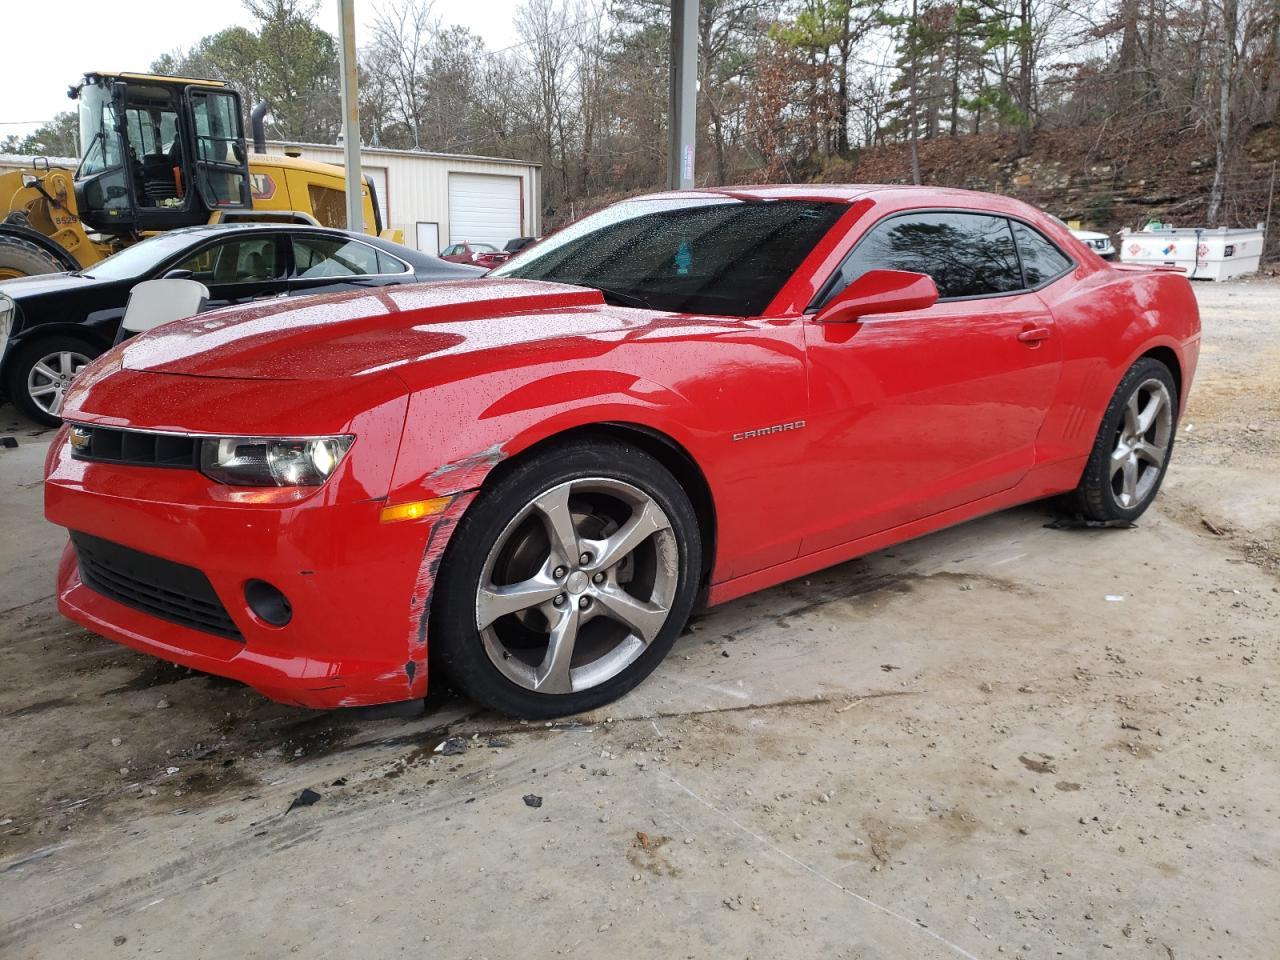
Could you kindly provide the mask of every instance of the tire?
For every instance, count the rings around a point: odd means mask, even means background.
[[[1079,484],[1072,496],[1074,506],[1087,520],[1101,522],[1135,521],[1147,509],[1156,496],[1168,466],[1176,433],[1179,397],[1171,371],[1163,363],[1152,358],[1140,358],[1122,378],[1105,412],[1088,461]]]
[[[44,425],[55,426],[61,423],[59,414],[65,390],[74,374],[103,351],[89,340],[69,335],[59,335],[40,338],[22,345],[5,366],[5,387],[7,396],[23,414]],[[54,387],[51,392],[32,393],[50,386]]]
[[[54,256],[31,241],[21,237],[0,233],[0,280],[66,271],[66,266]]]
[[[670,473],[650,454],[611,440],[574,440],[514,465],[481,491],[452,534],[434,590],[429,633],[432,656],[465,694],[484,706],[518,718],[543,719],[587,711],[615,700],[640,683],[663,660],[687,621],[697,593],[703,559],[699,525],[689,499]]]

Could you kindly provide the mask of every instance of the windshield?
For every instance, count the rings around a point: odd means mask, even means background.
[[[83,154],[77,179],[120,165],[119,144],[115,131],[110,87],[103,83],[86,83],[81,89],[79,99],[79,115],[80,143]]]
[[[847,209],[843,203],[792,200],[760,201],[723,197],[682,198],[624,201],[588,217],[547,238],[511,262],[497,268],[490,275],[559,282],[601,289],[608,302],[668,311],[743,317],[760,315],[816,244]]]
[[[191,247],[199,239],[186,233],[168,233],[154,236],[127,247],[82,271],[83,275],[104,279],[123,280],[140,277],[158,267],[161,263]]]

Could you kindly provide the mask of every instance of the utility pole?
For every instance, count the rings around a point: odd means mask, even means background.
[[[361,169],[357,63],[355,33],[354,0],[339,0],[340,79],[343,139],[345,163],[347,230],[363,233],[363,184]]]
[[[1274,199],[1277,168],[1277,161],[1272,161],[1265,218],[1263,226],[1263,252],[1265,256],[1268,241],[1272,240],[1271,223],[1273,204]],[[1273,249],[1276,244],[1272,243]]]
[[[668,181],[671,189],[692,189],[695,184],[696,109],[698,65],[698,40],[699,0],[672,0],[671,15],[671,50]]]

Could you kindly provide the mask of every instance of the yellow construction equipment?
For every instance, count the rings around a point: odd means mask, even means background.
[[[246,149],[239,94],[222,81],[132,73],[93,72],[67,92],[79,102],[80,162],[75,172],[35,158],[31,168],[0,174],[0,279],[87,267],[145,236],[175,228],[236,219],[316,223],[345,228],[345,173],[340,167],[266,153],[262,124],[265,104],[253,110],[254,154]],[[372,182],[366,177],[362,186],[365,233],[384,234]]]

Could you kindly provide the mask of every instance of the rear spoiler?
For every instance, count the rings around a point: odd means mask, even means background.
[[[1182,274],[1187,274],[1187,269],[1185,267],[1173,265],[1154,265],[1130,263],[1111,263],[1112,269],[1128,272],[1168,272]]]

